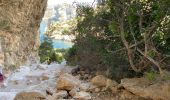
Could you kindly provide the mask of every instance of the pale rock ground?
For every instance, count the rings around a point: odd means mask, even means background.
[[[63,71],[68,71],[68,73],[71,69],[72,68],[66,66],[65,62],[61,63],[63,64],[58,64],[54,63],[49,65],[45,64],[36,64],[29,66],[21,66],[21,68],[16,70],[12,73],[9,75],[5,75],[8,77],[5,81],[4,84],[7,86],[0,88],[0,100],[13,100],[16,94],[22,91],[35,91],[46,92],[44,91],[48,88],[53,88],[53,90],[56,86],[56,74],[58,74]],[[65,70],[66,69],[68,70]]]

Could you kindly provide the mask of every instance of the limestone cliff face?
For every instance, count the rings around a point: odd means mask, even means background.
[[[19,66],[26,62],[29,58],[38,56],[37,55],[37,51],[39,44],[39,27],[40,23],[45,11],[47,3],[47,0],[0,0],[0,64],[5,66],[7,68],[11,68]]]

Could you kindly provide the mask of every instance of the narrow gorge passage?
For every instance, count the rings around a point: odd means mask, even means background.
[[[170,17],[170,0],[0,0],[0,100],[170,100]]]

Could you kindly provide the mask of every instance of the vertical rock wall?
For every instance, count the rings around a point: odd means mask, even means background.
[[[47,0],[0,0],[0,37],[1,41],[0,45],[1,49],[0,55],[3,57],[0,57],[2,63],[3,65],[3,58],[4,60],[4,66],[5,68],[9,68],[11,69],[19,66],[26,62],[29,58],[37,57],[38,52],[37,52],[39,45],[39,26],[45,11],[47,3]]]

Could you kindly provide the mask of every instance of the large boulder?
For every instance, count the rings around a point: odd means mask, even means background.
[[[170,81],[158,82],[151,84],[150,83],[147,79],[143,78],[135,78],[131,79],[122,79],[121,81],[121,85],[127,90],[136,95],[147,99],[160,100],[166,100],[170,99]]]
[[[57,89],[60,90],[66,90],[70,91],[71,90],[75,87],[79,87],[81,83],[82,82],[70,74],[66,73],[60,76],[58,81],[57,84]]]
[[[38,92],[22,92],[18,93],[15,97],[14,100],[45,100],[46,98],[44,95]]]
[[[93,78],[92,78],[91,82],[94,86],[95,85],[99,87],[105,87],[106,86],[107,78],[102,75],[99,75],[97,76]]]
[[[97,86],[98,87],[105,87],[108,88],[115,87],[119,84],[115,81],[110,79],[105,77],[106,76],[100,75],[97,76],[93,78],[92,78],[91,82],[92,84]]]

